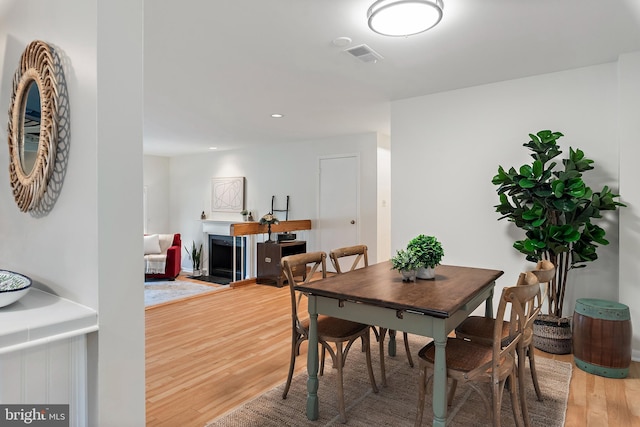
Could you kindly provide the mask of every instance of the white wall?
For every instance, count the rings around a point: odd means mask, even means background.
[[[100,330],[89,338],[90,424],[103,426],[144,426],[144,321],[142,281],[143,277],[139,256],[142,252],[142,208],[141,204],[142,184],[142,0],[119,0],[100,2],[93,0],[19,0],[4,9],[3,21],[0,27],[2,72],[0,84],[0,111],[8,112],[13,74],[23,49],[32,40],[41,39],[56,47],[63,60],[69,98],[70,120],[67,166],[58,200],[49,214],[39,218],[20,212],[13,201],[8,178],[8,157],[6,148],[0,159],[0,222],[2,267],[21,272],[33,278],[36,286],[97,310]],[[6,126],[1,126],[0,139],[7,141]]]
[[[246,208],[253,213],[256,220],[270,210],[272,194],[276,196],[276,209],[284,208],[287,194],[290,198],[289,219],[311,219],[313,226],[317,217],[318,189],[318,157],[346,153],[359,153],[360,158],[361,230],[362,243],[369,245],[372,261],[377,259],[377,242],[376,231],[378,226],[377,205],[377,134],[369,133],[255,149],[172,157],[170,161],[170,228],[183,234],[183,244],[202,240],[202,225],[199,214],[204,210],[209,219],[242,221],[240,214],[227,214],[210,211],[211,197],[211,178],[246,176]],[[315,230],[301,232],[299,236],[308,240],[307,251],[332,249],[316,247]],[[185,270],[191,270],[189,258],[183,251],[182,265]]]
[[[56,5],[45,0],[28,0],[14,3],[7,12],[2,28],[0,47],[3,61],[0,106],[3,116],[8,110],[12,92],[12,81],[20,56],[27,44],[36,39],[41,39],[55,46],[66,63],[64,70],[67,82],[71,115],[70,128],[71,139],[68,165],[59,197],[51,213],[42,219],[18,211],[9,184],[9,164],[8,151],[5,147],[0,158],[0,197],[4,202],[0,204],[0,227],[3,239],[0,248],[0,257],[3,261],[3,267],[24,273],[59,295],[94,308],[98,306],[98,292],[95,273],[98,266],[96,218],[97,209],[96,176],[96,93],[95,89],[96,67],[96,26],[88,24],[96,19],[96,1],[68,0]],[[1,141],[7,142],[6,125],[0,128]],[[75,23],[78,16],[86,18],[87,22]],[[76,10],[71,17],[68,13],[69,9]]]
[[[640,157],[640,145],[637,140],[640,133],[640,77],[640,51],[632,54],[624,55],[619,59],[619,89],[620,99],[619,103],[620,117],[620,191],[628,208],[622,210],[620,214],[620,273],[619,301],[629,305],[632,319],[634,335],[632,344],[634,360],[640,360],[640,264],[637,259],[640,252],[640,193],[638,189],[640,181],[640,169],[637,164]]]
[[[442,263],[501,269],[506,273],[497,282],[499,288],[514,284],[519,272],[532,266],[511,245],[524,234],[511,223],[500,221],[494,207],[498,202],[496,187],[491,182],[499,165],[517,167],[531,160],[527,149],[521,145],[529,141],[528,134],[544,129],[563,132],[565,136],[558,141],[566,154],[570,146],[581,148],[588,157],[595,160],[596,169],[585,174],[585,180],[595,188],[606,184],[618,191],[618,95],[617,62],[601,65],[487,85],[393,102],[391,110],[392,136],[392,210],[392,251],[404,247],[410,238],[420,233],[438,236],[446,252]],[[618,300],[618,219],[615,213],[606,217],[607,236],[611,244],[598,250],[599,259],[584,269],[572,272],[565,304],[565,314],[572,314],[576,297],[591,297]],[[637,85],[638,73],[633,79]]]
[[[392,255],[391,250],[391,209],[390,205],[391,199],[391,161],[390,138],[388,135],[378,135],[378,161],[377,166],[378,174],[377,178],[378,186],[378,198],[377,202],[378,222],[377,238],[378,254],[377,259],[380,261],[389,259]]]
[[[97,201],[99,320],[100,325],[97,370],[98,381],[96,393],[98,404],[94,413],[98,426],[142,426],[145,420],[144,297],[143,285],[144,272],[139,258],[143,252],[142,231],[142,178],[143,68],[143,0],[110,0],[98,2],[97,19],[98,36],[97,41],[97,101],[98,109],[97,148]]]
[[[170,203],[169,196],[169,166],[169,158],[166,157],[145,155],[143,162],[143,181],[147,191],[147,233],[151,234],[160,233],[169,233],[174,232],[170,229],[169,208]]]

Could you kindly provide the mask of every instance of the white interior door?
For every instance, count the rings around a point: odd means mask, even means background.
[[[319,162],[319,206],[318,225],[319,249],[328,253],[335,248],[360,244],[359,221],[359,158],[357,154],[340,156],[321,158]]]

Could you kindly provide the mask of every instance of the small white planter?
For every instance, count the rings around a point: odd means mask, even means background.
[[[403,278],[402,280],[405,282],[415,282],[416,278],[416,270],[400,270],[400,272]]]
[[[422,267],[417,270],[416,277],[420,279],[434,279],[435,277],[435,268],[426,267]]]

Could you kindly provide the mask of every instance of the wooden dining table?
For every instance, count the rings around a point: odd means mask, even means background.
[[[446,362],[446,349],[447,335],[484,301],[486,316],[493,316],[492,297],[496,279],[502,275],[504,271],[470,267],[446,265],[437,265],[435,279],[429,280],[418,279],[414,282],[403,282],[400,273],[392,269],[389,260],[355,270],[298,286],[298,290],[309,295],[308,308],[310,319],[307,369],[308,373],[307,388],[308,392],[306,412],[309,420],[317,420],[319,416],[318,387],[318,350],[317,317],[321,314],[433,338],[436,348],[433,383],[433,426],[445,426],[447,409],[446,389],[447,385]]]

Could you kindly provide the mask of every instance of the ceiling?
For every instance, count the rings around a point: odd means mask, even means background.
[[[222,150],[285,142],[294,142],[367,132],[390,134],[389,112],[390,101],[450,90],[614,61],[622,53],[640,50],[640,6],[638,0],[444,0],[444,17],[438,26],[424,33],[406,38],[385,37],[368,30],[365,13],[373,0],[146,0],[144,6],[144,154],[167,156],[208,152],[210,146]],[[361,44],[367,44],[385,59],[365,64],[343,50]],[[348,37],[353,41],[343,48],[331,42],[339,37]],[[285,114],[283,118],[273,119],[271,113]]]

